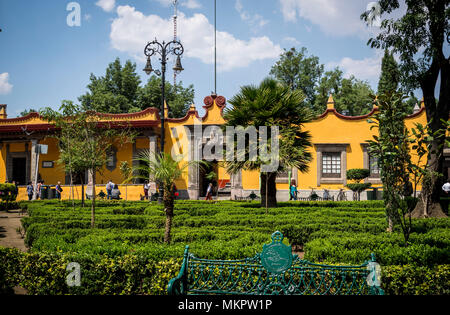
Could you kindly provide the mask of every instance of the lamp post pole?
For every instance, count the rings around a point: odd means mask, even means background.
[[[154,41],[147,44],[143,53],[147,56],[147,63],[145,68],[143,69],[146,74],[149,75],[154,71],[157,76],[161,76],[162,81],[161,88],[162,92],[161,101],[161,133],[160,154],[163,155],[165,151],[165,88],[165,76],[168,57],[171,53],[177,57],[176,63],[173,69],[175,73],[179,73],[184,70],[181,64],[181,57],[184,52],[184,48],[180,41],[174,40],[167,43],[164,42],[160,43],[155,39]],[[160,56],[161,66],[161,71],[153,69],[151,62],[151,57],[157,54]],[[159,197],[159,202],[162,203],[164,191],[160,184]]]

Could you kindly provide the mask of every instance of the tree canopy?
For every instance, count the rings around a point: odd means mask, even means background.
[[[90,77],[90,82],[87,87],[89,91],[78,98],[83,109],[97,112],[118,114],[121,113],[131,113],[140,111],[150,107],[161,108],[161,79],[155,76],[151,76],[147,83],[141,87],[142,80],[136,71],[136,64],[129,60],[123,65],[118,57],[116,60],[108,65],[105,75],[98,77],[93,74]],[[175,118],[184,117],[194,100],[194,87],[191,85],[185,89],[180,81],[175,87],[166,81],[166,101],[169,107],[169,116]]]
[[[315,89],[324,71],[324,65],[319,63],[319,58],[315,56],[307,56],[307,49],[303,47],[298,51],[294,48],[284,51],[280,58],[272,68],[269,75],[271,75],[288,86],[293,90],[302,90],[306,97],[305,104],[311,108],[314,107],[316,96]]]
[[[323,113],[326,109],[326,105],[330,94],[332,94],[335,101],[335,107],[338,112],[351,116],[357,116],[369,113],[373,107],[373,96],[374,92],[367,81],[359,80],[353,76],[349,78],[343,78],[343,72],[338,68],[331,71],[327,71],[321,79],[319,84],[316,89],[317,94],[315,108],[317,114]]]
[[[304,105],[311,110],[313,114],[320,115],[326,110],[326,106],[329,95],[333,94],[336,104],[336,109],[349,115],[356,116],[366,114],[372,109],[372,100],[369,95],[374,94],[368,82],[360,80],[353,76],[346,78],[343,77],[343,72],[338,67],[330,71],[324,72],[324,65],[320,63],[318,56],[307,56],[307,49],[303,47],[298,51],[294,48],[285,51],[280,58],[272,68],[269,74],[293,90],[300,90],[304,93],[306,97]]]
[[[367,44],[373,48],[382,49],[388,48],[400,56],[400,65],[401,81],[406,90],[410,91],[420,87],[423,93],[428,123],[431,133],[435,133],[445,128],[450,112],[450,57],[444,48],[450,41],[450,0],[406,0],[407,12],[398,18],[386,17],[381,24],[381,30],[376,37],[370,39]],[[443,151],[444,139],[437,137],[433,141],[428,159],[428,164],[432,172],[443,173],[444,160]],[[388,15],[400,8],[400,2],[396,0],[378,0],[381,17]],[[443,179],[435,178],[432,185],[431,196],[433,205],[430,209],[437,208],[440,213],[440,193]],[[361,18],[369,23],[373,12],[367,11],[362,14]],[[440,83],[438,101],[435,94]]]

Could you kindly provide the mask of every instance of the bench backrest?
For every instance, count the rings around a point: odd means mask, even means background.
[[[297,255],[293,255],[291,246],[283,244],[283,234],[276,231],[272,236],[272,244],[264,245],[263,251],[252,258],[240,260],[213,260],[197,258],[189,252],[189,247],[186,248],[181,274],[183,279],[183,289],[181,294],[230,294],[269,295],[277,294],[284,295],[376,295],[384,293],[379,286],[379,271],[373,254],[371,260],[359,266],[335,266],[316,264],[300,259]]]

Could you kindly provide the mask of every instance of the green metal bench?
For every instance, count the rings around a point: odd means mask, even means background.
[[[301,259],[292,253],[291,247],[282,243],[284,237],[281,232],[275,232],[272,236],[272,243],[263,247],[263,251],[254,257],[241,260],[217,260],[199,259],[189,252],[189,246],[186,246],[182,265],[179,275],[170,281],[168,287],[168,295],[184,295],[193,294],[197,295],[214,294],[253,295],[384,295],[384,291],[379,286],[379,266],[376,262],[373,253],[371,260],[359,266],[334,266],[315,264]]]

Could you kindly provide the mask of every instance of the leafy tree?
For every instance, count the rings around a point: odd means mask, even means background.
[[[399,70],[398,63],[395,61],[393,53],[390,53],[388,49],[385,49],[385,53],[382,62],[382,70],[380,78],[378,85],[378,94],[382,94],[386,92],[395,92],[399,89],[400,77],[401,75]]]
[[[398,54],[401,60],[400,67],[402,85],[409,91],[420,87],[422,89],[430,132],[434,133],[446,127],[442,122],[448,120],[450,112],[450,56],[446,56],[444,48],[450,37],[450,0],[406,0],[407,10],[405,14],[398,18],[392,18],[392,14],[381,22],[381,31],[375,38],[371,38],[367,43],[373,48],[390,48],[392,52]],[[431,172],[443,174],[444,157],[442,153],[444,141],[442,137],[433,139],[431,149],[428,156],[428,164]],[[442,178],[435,176],[432,180],[432,187],[430,195],[431,205],[428,211],[428,216],[441,216],[443,212],[439,202],[442,183]],[[400,8],[400,2],[396,0],[378,0],[382,17],[391,13]],[[371,12],[364,12],[360,18],[370,23]],[[434,94],[440,78],[439,96],[437,101]]]
[[[76,141],[80,131],[79,126],[71,122],[67,117],[72,117],[77,115],[77,107],[72,101],[64,100],[61,105],[59,113],[49,108],[45,108],[40,112],[41,116],[49,121],[54,123],[56,127],[60,129],[60,133],[52,134],[51,137],[58,139],[59,150],[60,154],[59,155],[58,164],[64,167],[65,173],[69,175],[70,181],[70,187],[73,204],[75,208],[75,201],[73,185],[74,180],[78,175],[81,180],[82,190],[82,205],[84,208],[84,176],[79,176],[85,173],[86,169],[85,161],[77,153],[82,149],[83,143]]]
[[[411,143],[414,154],[417,158],[417,162],[410,164],[409,169],[414,185],[414,197],[416,197],[417,186],[420,182],[422,186],[422,192],[420,195],[420,206],[415,209],[411,214],[412,217],[419,218],[427,218],[429,212],[431,191],[433,180],[438,177],[442,177],[442,174],[435,172],[426,164],[423,161],[432,149],[433,139],[438,137],[445,139],[445,145],[450,145],[448,135],[450,123],[446,121],[442,123],[448,127],[446,129],[442,129],[432,134],[430,132],[430,128],[419,123],[415,124],[415,127],[411,129],[412,133]]]
[[[166,89],[165,93],[166,97],[166,102],[169,108],[169,117],[176,118],[181,118],[185,116],[190,106],[194,101],[195,94],[193,84],[184,89],[181,81],[175,87],[170,83],[166,81]],[[139,92],[138,101],[142,109],[150,107],[161,108],[161,78],[155,76],[151,76],[148,82]]]
[[[108,65],[105,75],[100,77],[91,74],[90,81],[87,87],[89,91],[78,98],[81,103],[84,110],[105,113],[113,113],[113,114],[138,112],[150,107],[161,108],[161,79],[156,76],[151,77],[145,86],[141,86],[141,79],[136,70],[136,64],[128,60],[123,66],[119,58]],[[175,118],[184,117],[194,100],[194,89],[193,84],[186,88],[183,87],[181,82],[175,86],[166,81],[166,101],[169,107],[169,116]]]
[[[62,150],[62,162],[71,161],[69,166],[66,166],[69,171],[79,170],[91,172],[92,178],[92,193],[91,216],[91,227],[95,228],[96,184],[96,174],[101,171],[106,163],[107,157],[107,152],[109,152],[115,139],[119,143],[124,144],[132,141],[134,135],[128,128],[128,124],[113,125],[107,122],[100,123],[96,113],[86,111],[79,105],[75,105],[71,102],[63,102],[60,109],[60,113],[49,108],[44,110],[45,116],[50,122],[54,122],[57,127],[61,129],[61,136],[55,135],[60,138],[59,145]]]
[[[302,90],[306,97],[305,103],[307,106],[315,111],[315,100],[316,96],[315,89],[324,71],[324,65],[319,63],[319,58],[315,56],[307,56],[307,49],[303,46],[299,52],[294,48],[284,51],[280,58],[272,68],[270,72],[270,75],[288,86],[293,90]]]
[[[316,94],[317,92],[315,103],[315,108],[319,114],[326,110],[326,106],[330,93],[336,98],[341,92],[343,76],[343,72],[337,66],[334,70],[328,71],[323,75],[316,89]]]
[[[383,193],[389,232],[393,232],[395,222],[400,224],[405,237],[405,244],[407,244],[411,229],[411,216],[407,216],[412,209],[408,207],[411,204],[405,201],[404,191],[410,180],[409,172],[409,166],[411,165],[410,144],[409,132],[405,125],[404,120],[406,116],[405,106],[402,93],[394,92],[396,93],[388,92],[378,96],[377,104],[380,110],[371,118],[372,128],[377,128],[379,132],[379,136],[374,136],[374,140],[368,141],[371,155],[377,157],[381,173],[380,173],[383,184]]]
[[[360,201],[360,194],[371,187],[371,183],[361,183],[361,181],[370,176],[370,170],[366,169],[351,169],[347,171],[347,180],[351,180],[356,182],[354,183],[347,184],[347,187],[354,192],[354,201],[355,199],[355,193],[357,196],[357,200]]]
[[[336,105],[336,109],[340,112],[346,112],[350,116],[356,116],[368,114],[373,108],[373,91],[369,84],[365,81],[358,80],[353,75],[348,79],[343,79],[341,91],[335,99]]]
[[[140,106],[137,102],[137,98],[139,93],[141,80],[136,71],[136,64],[131,63],[129,60],[122,66],[119,57],[116,60],[108,65],[105,76],[101,77],[97,77],[91,73],[90,82],[88,86],[89,92],[79,97],[81,103],[84,110],[88,110],[105,113],[123,113],[136,112],[140,110]]]
[[[351,116],[357,116],[369,113],[373,107],[373,100],[372,96],[374,93],[368,82],[359,80],[352,76],[349,78],[343,78],[343,73],[338,67],[333,70],[325,73],[316,89],[317,94],[315,107],[317,111],[316,114],[323,113],[326,109],[326,105],[330,94],[332,94],[335,102],[335,107],[338,112]]]
[[[276,125],[279,129],[279,137],[270,133],[267,137],[267,144],[261,143],[252,144],[252,150],[259,152],[266,150],[272,158],[280,159],[277,171],[261,173],[261,206],[272,207],[277,207],[276,190],[276,178],[278,173],[294,168],[298,169],[302,172],[307,172],[312,156],[308,149],[311,145],[309,132],[304,131],[303,127],[306,122],[310,121],[312,117],[309,111],[303,104],[305,98],[301,90],[293,90],[289,87],[271,78],[267,78],[258,86],[241,86],[241,91],[230,100],[231,107],[226,110],[224,116],[227,123],[224,128],[228,126],[255,127],[258,139],[264,138],[258,127],[265,126],[270,129]],[[225,163],[228,173],[234,174],[241,170],[257,170],[261,171],[263,166],[270,163],[260,154],[255,160],[249,159],[249,146],[246,146],[245,157],[242,162],[236,157],[231,162],[228,158]],[[270,146],[272,140],[279,143],[279,156],[275,156],[276,149]],[[234,152],[238,151],[236,138],[234,140]]]
[[[22,117],[29,115],[31,113],[37,113],[38,111],[34,109],[28,109],[30,110],[25,110],[23,111],[19,114],[21,118]]]

